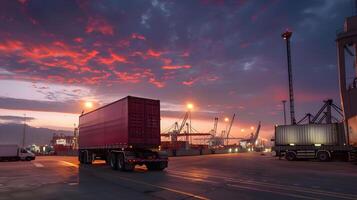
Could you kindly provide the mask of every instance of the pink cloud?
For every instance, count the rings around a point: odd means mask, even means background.
[[[15,51],[22,50],[24,47],[22,42],[15,40],[8,40],[3,43],[0,43],[0,51],[2,51],[6,53],[11,53]]]
[[[152,84],[158,88],[162,88],[166,85],[165,84],[164,82],[157,79],[155,74],[150,69],[135,68],[133,71],[134,72],[115,71],[114,69],[114,74],[122,81],[132,83],[138,83],[144,81],[142,80],[147,80],[148,82]]]
[[[122,55],[116,54],[110,50],[110,57],[106,58],[103,57],[99,58],[98,57],[98,62],[102,64],[109,65],[111,65],[116,62],[124,63],[128,63],[127,59],[126,57]]]
[[[190,69],[191,67],[191,65],[167,65],[160,67],[165,70],[170,70],[185,69]]]
[[[170,65],[172,63],[172,59],[166,58],[162,58],[161,61],[166,65]]]
[[[149,56],[154,57],[159,57],[165,52],[156,51],[152,49],[149,49],[146,54]]]
[[[146,40],[146,37],[143,35],[137,33],[133,33],[131,36],[132,39],[145,40]]]
[[[85,40],[83,38],[79,37],[75,38],[72,40],[78,43],[81,43]]]
[[[114,30],[113,26],[109,24],[106,20],[102,18],[97,16],[98,17],[90,17],[88,20],[88,21],[85,32],[87,33],[91,33],[96,32],[100,33],[104,35],[112,35],[114,34]]]

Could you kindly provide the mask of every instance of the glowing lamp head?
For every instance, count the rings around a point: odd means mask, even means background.
[[[89,101],[88,101],[86,102],[85,102],[84,106],[89,109],[93,107],[93,103]]]
[[[229,122],[229,118],[227,117],[225,117],[224,120],[225,122]]]
[[[193,110],[194,106],[192,103],[188,103],[186,106],[188,110]]]
[[[245,129],[241,129],[241,132],[245,132]]]
[[[291,31],[287,31],[285,32],[281,35],[284,40],[289,40],[291,38],[292,34],[292,32]]]
[[[254,130],[254,126],[251,126],[250,129],[253,130]]]

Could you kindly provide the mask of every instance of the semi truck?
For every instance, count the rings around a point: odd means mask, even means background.
[[[168,165],[168,154],[164,151],[160,151],[161,136],[160,135],[160,101],[151,99],[129,96],[94,110],[83,114],[79,118],[79,147],[78,158],[81,164],[91,164],[95,160],[104,160],[110,165],[113,170],[130,171],[134,170],[135,165],[145,165],[150,170],[164,170]]]
[[[300,159],[317,159],[320,161],[328,161],[338,156],[343,156],[351,160],[355,160],[356,148],[352,145],[348,144],[344,131],[344,127],[342,123],[332,123],[330,124],[316,124],[294,125],[283,125],[275,126],[275,138],[274,140],[275,144],[272,150],[274,151],[276,156],[285,158],[290,161]]]
[[[31,152],[23,148],[21,148],[16,144],[0,144],[0,161],[17,161],[19,160],[30,161],[35,159],[35,155]]]

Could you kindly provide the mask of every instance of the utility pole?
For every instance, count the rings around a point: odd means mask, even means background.
[[[26,133],[26,114],[24,114],[24,121],[23,134],[22,147],[25,148]]]
[[[290,40],[292,33],[293,32],[287,31],[281,35],[282,37],[286,42],[287,56],[288,66],[288,70],[289,88],[289,94],[290,106],[291,124],[296,124],[295,114],[294,107],[294,102],[293,83],[292,72],[291,59]]]
[[[286,125],[286,100],[282,100],[283,106],[283,111],[284,121],[284,125]]]

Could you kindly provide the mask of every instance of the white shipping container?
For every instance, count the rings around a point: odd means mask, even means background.
[[[275,131],[275,145],[334,145],[338,145],[342,139],[339,132],[338,124],[308,124],[304,125],[288,125],[276,126]]]
[[[0,157],[14,157],[18,156],[18,145],[6,144],[0,144]]]

